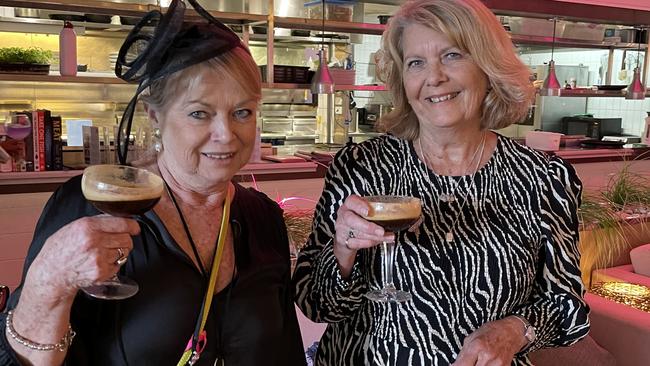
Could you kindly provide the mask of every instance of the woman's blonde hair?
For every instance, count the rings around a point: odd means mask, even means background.
[[[391,19],[382,37],[382,49],[378,52],[377,61],[378,76],[387,86],[393,98],[394,110],[380,120],[379,128],[398,137],[412,140],[418,137],[419,131],[418,119],[408,101],[403,84],[403,60],[402,35],[408,25],[419,24],[446,35],[461,50],[470,54],[472,59],[487,76],[490,90],[482,104],[481,128],[500,129],[523,119],[527,112],[535,92],[529,78],[530,72],[527,66],[522,63],[515,52],[512,42],[495,15],[478,0],[413,0],[404,4]]]
[[[200,77],[202,71],[207,68],[228,78],[236,81],[245,92],[258,100],[261,100],[261,89],[262,83],[259,69],[251,55],[245,50],[239,47],[235,47],[230,51],[201,63],[188,67],[152,83],[148,90],[141,95],[140,99],[150,107],[163,112],[171,100],[179,95],[180,91],[191,87],[196,83],[201,82]],[[215,90],[215,93],[227,93],[230,91],[224,90]]]

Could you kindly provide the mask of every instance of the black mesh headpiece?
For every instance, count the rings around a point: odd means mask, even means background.
[[[133,116],[139,95],[155,81],[176,72],[215,57],[236,47],[249,51],[234,32],[213,17],[194,0],[187,0],[192,6],[207,22],[196,23],[184,22],[185,4],[182,0],[172,0],[165,15],[157,10],[147,13],[130,32],[120,49],[116,63],[115,72],[118,77],[130,83],[139,83],[138,87],[134,96],[127,105],[121,120],[116,138],[116,147],[120,164],[126,164]],[[144,32],[143,27],[159,22],[153,32]]]

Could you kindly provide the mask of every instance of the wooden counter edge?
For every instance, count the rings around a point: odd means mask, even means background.
[[[295,163],[254,163],[248,164],[237,173],[234,179],[237,182],[264,181],[296,179],[324,178],[325,174],[325,168],[313,162],[299,162]],[[63,183],[75,176],[82,174],[84,170],[66,170],[62,171],[28,172],[16,172],[0,173],[0,194],[28,193],[37,192],[52,192]]]

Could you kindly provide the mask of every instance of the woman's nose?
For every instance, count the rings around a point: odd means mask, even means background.
[[[427,86],[437,86],[441,83],[447,80],[447,76],[444,70],[444,66],[438,62],[434,62],[429,64],[426,81]]]
[[[210,132],[211,134],[211,139],[214,141],[223,142],[227,142],[231,140],[234,136],[234,132],[230,120],[218,116],[213,120]]]

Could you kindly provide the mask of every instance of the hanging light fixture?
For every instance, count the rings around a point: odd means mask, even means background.
[[[327,64],[327,59],[324,47],[325,17],[326,8],[325,7],[325,0],[322,0],[322,13],[321,48],[318,52],[319,58],[319,65],[312,79],[310,89],[313,94],[334,94],[334,83]]]
[[[638,44],[637,53],[637,61],[633,76],[632,82],[628,85],[626,93],[625,99],[636,100],[641,100],[645,99],[646,87],[641,83],[640,66],[639,68],[640,60],[640,50],[641,42],[640,37],[637,40]],[[643,28],[638,28],[639,36],[642,32]]]
[[[556,29],[557,17],[553,17],[553,33],[551,53],[551,59],[548,66],[548,73],[543,83],[543,85],[540,91],[540,95],[545,96],[559,96],[561,92],[561,86],[557,78],[555,71],[555,63],[553,58],[554,54],[554,49],[556,34]]]

